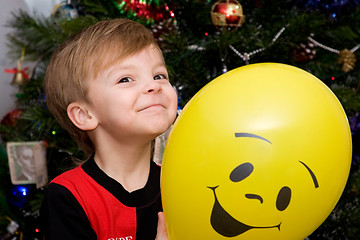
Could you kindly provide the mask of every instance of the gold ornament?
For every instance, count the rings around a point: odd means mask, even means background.
[[[27,83],[28,80],[27,79],[24,75],[23,72],[19,71],[18,71],[14,74],[13,81],[12,79],[11,85],[22,85],[26,83]]]
[[[342,70],[347,73],[348,72],[354,69],[356,61],[356,57],[355,54],[347,49],[345,49],[339,52],[339,57],[337,62],[338,64],[342,64]]]
[[[242,5],[236,0],[219,0],[212,6],[211,13],[212,24],[220,30],[223,30],[224,28],[232,30],[236,29],[241,26],[244,22],[245,20],[245,15],[244,17],[243,12]]]
[[[11,84],[14,85],[22,85],[28,82],[29,78],[28,74],[26,72],[28,69],[28,67],[24,68],[23,70],[22,65],[24,58],[25,52],[25,48],[23,48],[22,52],[21,57],[17,62],[17,68],[9,69],[5,69],[5,72],[14,74],[13,80],[12,80]]]

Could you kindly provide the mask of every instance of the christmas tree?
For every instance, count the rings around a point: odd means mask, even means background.
[[[122,1],[100,0],[73,0],[58,6],[49,18],[36,15],[32,17],[21,11],[13,14],[7,25],[15,31],[8,36],[11,49],[8,56],[20,63],[14,71],[7,71],[18,76],[19,91],[16,97],[17,108],[7,114],[1,121],[0,130],[2,143],[0,158],[0,177],[2,184],[0,190],[0,236],[33,239],[39,238],[37,221],[39,207],[45,188],[36,189],[34,185],[15,185],[11,184],[6,149],[6,142],[15,142],[44,141],[47,146],[47,169],[50,180],[74,165],[71,157],[85,158],[83,154],[69,136],[56,122],[47,109],[42,83],[47,65],[53,51],[66,39],[83,28],[102,20],[124,17],[139,21],[152,30],[164,53],[171,80],[178,91],[180,109],[202,87],[216,77],[227,71],[250,63],[275,62],[288,64],[299,67],[315,75],[331,88],[343,105],[351,126],[353,141],[353,162],[347,186],[338,204],[326,221],[308,238],[313,239],[358,239],[360,234],[360,183],[359,156],[360,142],[359,138],[360,122],[360,69],[356,61],[359,57],[360,39],[360,0],[340,1],[291,1],[287,0],[273,1],[258,0],[244,1],[222,1],[228,4],[235,4],[241,7],[243,12],[237,12],[221,18],[221,8],[213,7],[219,2],[214,0],[179,0],[175,1],[149,0]],[[34,69],[21,68],[23,59],[34,62]],[[8,230],[9,226],[16,230]]]

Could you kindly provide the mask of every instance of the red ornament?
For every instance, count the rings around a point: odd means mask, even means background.
[[[162,21],[167,19],[174,18],[175,16],[174,12],[170,9],[168,5],[161,5],[159,1],[149,1],[149,3],[146,2],[148,1],[140,0],[117,0],[116,3],[120,11],[124,11],[128,13],[133,13],[133,15],[146,22],[153,22],[157,23],[162,22]]]
[[[15,127],[16,125],[16,120],[20,118],[21,111],[17,109],[16,109],[7,113],[3,118],[0,123],[5,126],[11,126]]]
[[[224,28],[231,29],[235,29],[243,24],[245,20],[245,15],[244,17],[242,8],[241,4],[238,1],[234,0],[220,0],[213,5],[211,12],[212,23],[219,29],[221,30]]]

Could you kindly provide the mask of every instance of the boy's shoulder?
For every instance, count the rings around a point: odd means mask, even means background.
[[[56,183],[64,186],[69,185],[75,185],[81,181],[84,181],[84,177],[88,176],[87,175],[84,171],[81,166],[77,166],[79,167],[74,168],[63,173],[54,178],[50,183]]]
[[[48,186],[57,189],[66,189],[66,191],[72,194],[84,208],[84,202],[88,202],[93,200],[93,196],[90,192],[97,192],[103,195],[108,195],[108,192],[88,174],[83,168],[84,163],[83,165],[77,167],[73,169],[67,171],[54,178]]]

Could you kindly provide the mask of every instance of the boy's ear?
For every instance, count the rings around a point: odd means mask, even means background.
[[[69,104],[67,108],[67,114],[69,118],[75,126],[82,130],[87,131],[93,130],[97,127],[98,123],[96,118],[95,117],[91,115],[86,106],[87,105],[78,102],[74,102],[70,104]]]

